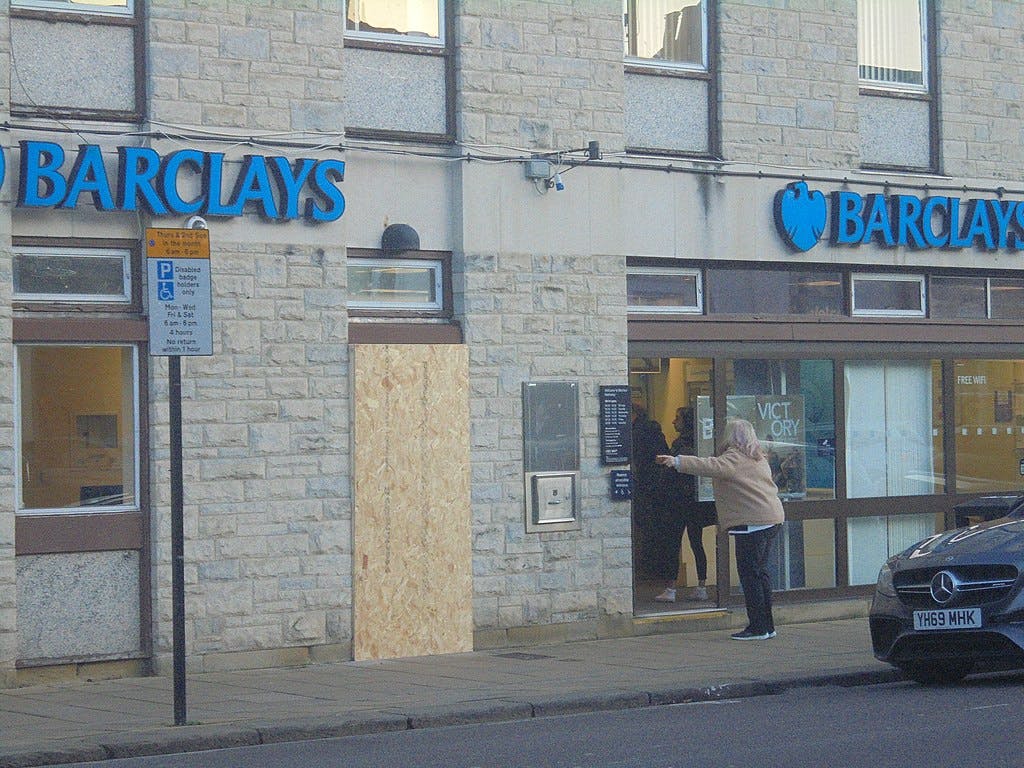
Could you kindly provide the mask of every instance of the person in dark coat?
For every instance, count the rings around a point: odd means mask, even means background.
[[[665,565],[657,561],[663,557],[664,547],[659,541],[663,536],[665,488],[665,469],[656,463],[656,456],[667,452],[668,444],[660,425],[649,417],[645,408],[634,402],[631,437],[632,445],[631,465],[633,481],[633,513],[637,536],[636,558],[639,572],[648,576],[655,576],[664,571]]]
[[[706,586],[708,562],[703,543],[703,531],[706,515],[697,495],[697,478],[693,475],[673,473],[666,479],[667,497],[664,506],[664,524],[663,553],[659,559],[663,564],[663,569],[658,575],[666,581],[666,589],[654,598],[660,602],[675,602],[677,598],[676,580],[678,574],[682,534],[686,533],[694,559],[698,584],[687,596],[688,600],[703,601],[709,600]],[[671,455],[695,455],[695,416],[692,407],[679,407],[672,425],[678,433],[670,448]]]

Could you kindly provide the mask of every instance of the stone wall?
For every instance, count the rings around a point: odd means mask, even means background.
[[[464,269],[466,338],[470,350],[471,384],[472,486],[474,521],[474,612],[479,644],[501,644],[509,629],[578,622],[578,633],[595,632],[600,622],[631,613],[630,505],[609,501],[607,469],[600,466],[597,427],[599,385],[625,381],[626,340],[623,259],[618,256],[502,253],[466,255]],[[521,385],[530,381],[574,380],[580,382],[580,417],[584,440],[582,449],[581,532],[525,533]]]
[[[606,151],[623,149],[623,88],[621,0],[532,0],[506,3],[493,0],[466,0],[458,4],[455,37],[458,48],[456,84],[457,126],[459,140],[471,144],[501,145],[529,150],[575,149],[587,146],[588,141],[597,140]]]
[[[343,129],[343,22],[341,3],[328,4],[307,0],[284,3],[265,0],[188,3],[154,0],[148,4],[149,119],[163,123],[243,130],[247,132],[321,130],[338,133]]]
[[[346,657],[351,639],[351,519],[349,474],[347,352],[343,294],[345,282],[344,251],[309,247],[269,247],[256,243],[219,244],[212,264],[215,338],[213,356],[184,358],[182,371],[187,633],[190,654],[207,656],[207,667],[221,654],[264,651],[295,646],[341,646],[336,653]],[[151,377],[151,484],[156,525],[154,533],[156,652],[158,660],[171,649],[170,511],[166,358],[153,358]]]
[[[938,17],[940,30],[937,43],[939,56],[942,167],[945,173],[969,178],[1020,179],[1020,169],[1024,161],[1024,131],[1021,126],[1024,115],[1024,5],[1014,0],[992,0],[979,3],[940,3]]]
[[[766,3],[747,0],[722,0],[718,5],[722,157],[730,161],[818,168],[856,168],[859,164],[856,0],[810,0],[794,3]]]
[[[190,663],[205,668],[349,656],[351,645],[351,510],[345,250],[336,224],[310,228],[298,222],[260,223],[247,216],[245,221],[211,222],[214,355],[182,360],[185,501],[187,638]],[[342,132],[342,8],[315,2],[180,3],[157,0],[149,6],[150,117],[153,121],[228,133],[282,132],[277,138],[303,140],[302,131]],[[171,645],[170,508],[166,359],[150,359],[151,483],[154,518],[154,649],[158,668],[168,663]],[[308,150],[268,149],[264,153],[302,156]],[[210,144],[236,162],[243,152]]]
[[[15,197],[10,179],[15,169],[6,168],[7,179],[0,188],[0,394],[0,502],[0,686],[13,685],[15,674],[14,666],[17,653],[17,633],[14,492],[15,471],[13,394],[15,387],[13,366],[11,289],[12,283],[11,238],[11,211]],[[8,120],[10,116],[10,67],[3,67],[0,79],[0,120]],[[10,41],[6,2],[0,9],[0,62],[10,62]],[[9,157],[9,141],[5,133],[0,143]]]

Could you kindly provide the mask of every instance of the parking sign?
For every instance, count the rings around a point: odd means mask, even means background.
[[[150,356],[194,356],[212,354],[212,306],[208,230],[147,229],[146,241],[149,309]]]

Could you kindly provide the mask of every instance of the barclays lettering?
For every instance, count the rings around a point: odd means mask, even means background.
[[[864,195],[848,191],[835,191],[828,194],[808,189],[806,182],[801,181],[788,184],[774,196],[774,217],[777,230],[785,242],[797,251],[807,251],[816,246],[828,225],[830,246],[872,244],[884,247],[905,247],[913,249],[939,248],[950,249],[975,248],[990,250],[1024,250],[1024,202],[994,198],[974,198],[966,200],[957,197],[871,194]]]
[[[99,211],[146,211],[155,216],[201,214],[214,217],[240,217],[249,209],[270,220],[304,219],[316,223],[339,220],[345,209],[345,197],[337,185],[344,180],[345,162],[337,159],[289,159],[277,156],[246,155],[226,197],[225,154],[182,149],[161,157],[155,150],[143,147],[119,147],[115,177],[112,184],[99,145],[80,145],[68,170],[66,152],[59,144],[37,141],[21,141],[17,203],[18,207],[76,209],[85,195]],[[199,193],[187,199],[182,194],[182,182],[190,175],[198,178]],[[4,158],[0,150],[0,184],[3,180]]]

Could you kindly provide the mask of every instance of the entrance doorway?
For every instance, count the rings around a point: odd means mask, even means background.
[[[712,415],[713,364],[710,358],[663,358],[631,357],[629,378],[633,411],[633,490],[632,513],[634,578],[634,613],[642,614],[715,609],[719,603],[716,573],[718,554],[713,499],[709,480],[680,474],[655,464],[654,456],[664,453],[708,456],[714,453],[714,425]]]

